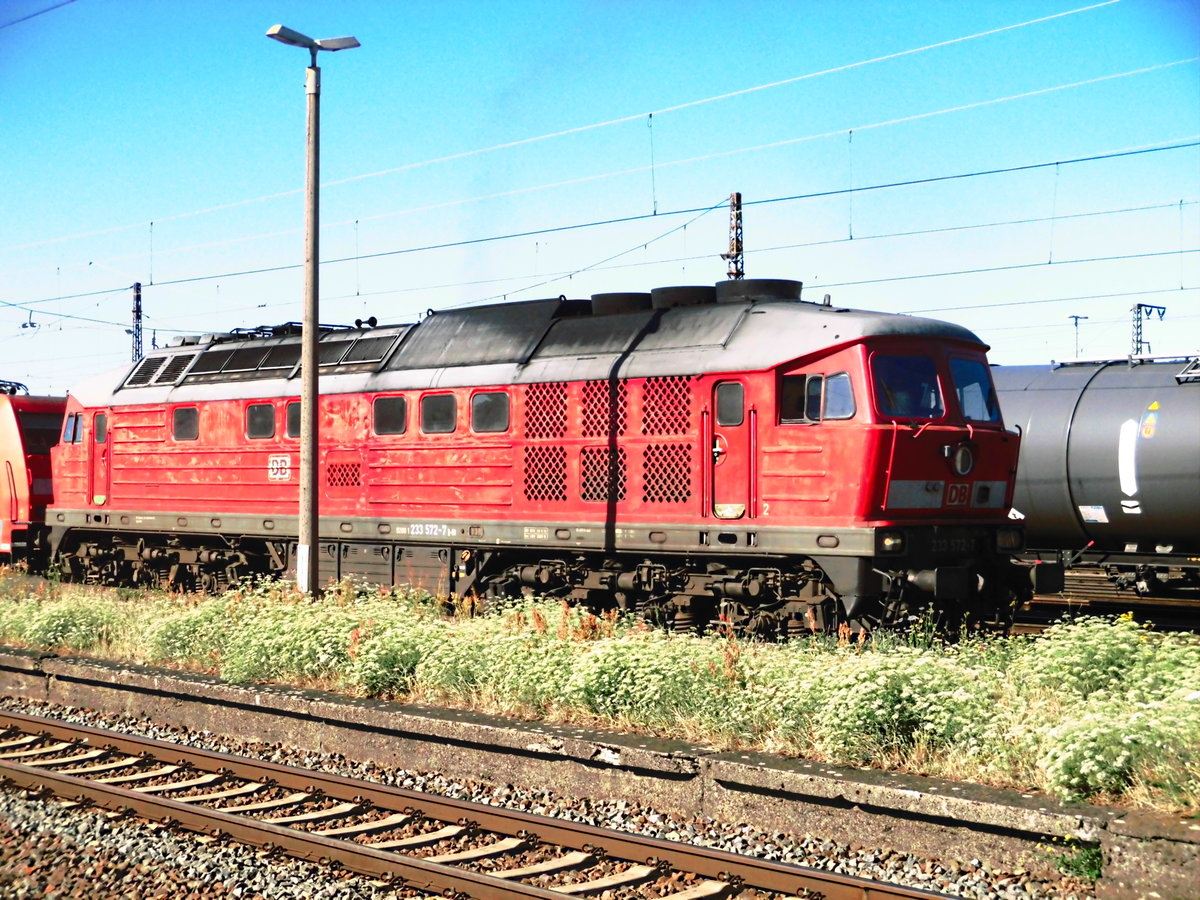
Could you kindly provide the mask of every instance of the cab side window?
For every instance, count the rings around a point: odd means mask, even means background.
[[[797,374],[781,376],[779,395],[779,420],[781,424],[809,424],[825,420],[842,420],[854,418],[856,411],[856,403],[849,374],[844,371],[830,375],[814,374],[809,375]]]
[[[827,419],[841,420],[853,418],[856,412],[856,405],[851,382],[848,373],[843,372],[828,376],[825,380],[825,387],[822,414],[822,418]]]
[[[779,420],[781,424],[803,423],[807,421],[805,414],[807,385],[807,375],[786,375],[781,378],[779,394]]]
[[[65,420],[62,438],[62,443],[77,443],[81,441],[82,433],[82,429],[81,425],[82,417],[80,413],[72,413],[67,416]]]

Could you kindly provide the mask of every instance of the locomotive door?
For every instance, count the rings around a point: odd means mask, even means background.
[[[710,454],[712,469],[712,513],[718,519],[738,519],[746,514],[751,491],[750,479],[753,412],[747,413],[745,401],[745,387],[741,381],[724,381],[715,385],[713,397],[714,421]]]
[[[104,505],[108,499],[110,472],[110,441],[108,431],[108,412],[98,412],[93,414],[90,440],[88,444],[89,450],[89,495],[93,504]]]

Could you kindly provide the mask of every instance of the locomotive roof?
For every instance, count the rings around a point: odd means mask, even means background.
[[[798,282],[754,279],[703,287],[665,288],[646,294],[597,294],[590,301],[555,298],[432,312],[416,323],[352,329],[323,329],[318,347],[323,393],[697,374],[763,370],[872,336],[917,336],[982,344],[971,331],[950,323],[912,316],[842,308],[800,301]],[[176,346],[156,351],[131,367],[78,386],[74,392],[88,406],[297,394],[300,347],[299,328],[287,327],[185,339]]]

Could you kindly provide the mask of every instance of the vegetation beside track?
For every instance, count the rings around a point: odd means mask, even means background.
[[[880,634],[865,642],[818,637],[777,645],[748,642],[717,633],[698,638],[669,635],[617,616],[596,617],[553,601],[522,601],[474,618],[428,597],[339,584],[313,602],[278,582],[247,586],[213,597],[43,584],[35,591],[16,578],[0,576],[0,641],[14,645],[211,672],[233,682],[283,682],[558,721],[584,721],[698,741],[724,748],[754,748],[841,764],[871,766],[1046,792],[1057,795],[1200,815],[1200,637],[1153,632],[1126,618],[1089,618],[1056,625],[1039,637],[967,639],[948,645],[918,630],[902,636]]]

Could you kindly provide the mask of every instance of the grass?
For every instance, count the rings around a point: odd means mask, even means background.
[[[628,619],[596,616],[552,601],[521,601],[476,617],[445,613],[446,604],[427,596],[341,582],[316,602],[275,581],[243,586],[217,597],[102,590],[49,583],[30,596],[17,580],[0,576],[0,642],[215,673],[234,683],[281,682],[563,722],[587,722],[683,738],[723,748],[751,748],[850,765],[873,766],[1196,816],[1200,808],[1200,638],[1154,632],[1126,618],[1057,624],[1040,638],[992,638],[945,645],[935,641],[887,638],[861,643],[818,637],[776,646],[713,634],[702,638],[669,635]]]

